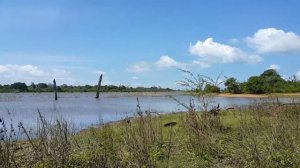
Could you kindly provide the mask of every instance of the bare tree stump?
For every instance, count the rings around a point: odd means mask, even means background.
[[[102,76],[103,76],[101,73],[98,83],[96,95],[96,99],[99,99],[99,93],[101,85],[102,80]]]
[[[57,100],[57,91],[56,82],[54,78],[53,83],[54,90],[55,96],[55,100]]]

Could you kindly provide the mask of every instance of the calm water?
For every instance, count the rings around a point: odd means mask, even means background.
[[[147,96],[139,96],[127,93],[103,93],[98,101],[95,97],[95,93],[59,93],[58,101],[54,101],[54,97],[53,93],[2,93],[0,96],[0,117],[5,119],[8,123],[9,119],[15,125],[21,122],[28,127],[33,127],[37,124],[38,109],[46,119],[50,121],[54,121],[57,119],[63,119],[73,123],[78,130],[96,124],[119,120],[126,117],[131,116],[136,112],[137,102],[136,98],[138,97],[139,99],[142,110],[149,110],[160,113],[168,113],[186,110],[183,107],[179,106],[177,102],[166,96],[170,94],[182,102],[188,103],[191,97],[187,95],[182,95],[174,93],[157,93],[157,95]],[[255,101],[255,99],[243,98],[235,98],[215,97],[214,100],[216,103],[220,103],[221,107],[225,107],[235,105],[243,105],[251,103]]]

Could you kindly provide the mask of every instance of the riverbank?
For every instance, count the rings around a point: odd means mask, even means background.
[[[222,94],[217,94],[217,96],[222,97],[228,97],[245,98],[259,98],[276,97],[300,97],[300,93],[279,93],[263,94],[236,94],[224,93],[220,93]]]
[[[300,97],[300,93],[279,93],[261,94],[250,94],[244,93],[240,94],[222,93],[218,94],[214,93],[211,94],[214,96],[221,97],[225,97],[232,98],[230,97],[243,98],[258,98],[277,97]],[[174,95],[178,94],[187,95],[191,94],[191,93],[183,91],[174,91],[170,92],[137,92],[123,93],[124,95],[139,96],[154,96],[152,97],[159,96]],[[123,94],[121,93],[115,93],[116,95],[119,94]]]
[[[160,115],[138,111],[135,117],[120,121],[102,125],[96,128],[90,128],[75,134],[68,123],[59,121],[52,124],[48,123],[41,116],[37,139],[30,138],[24,142],[16,141],[8,135],[14,135],[7,132],[0,132],[0,157],[0,167],[8,167],[13,164],[17,167],[187,167],[267,167],[271,165],[275,167],[297,167],[300,163],[300,132],[298,128],[300,115],[300,104],[285,105],[274,103],[269,104],[241,107],[229,110],[221,110],[218,114],[198,113],[192,110],[185,113],[176,113]],[[30,137],[30,133],[26,134],[20,124],[19,129]]]
[[[240,94],[222,93],[218,94],[214,93],[212,93],[212,96],[222,97],[226,97],[231,98],[231,97],[236,98],[258,98],[277,97],[300,97],[300,93],[279,93],[261,94],[248,94],[244,93]],[[191,94],[191,93],[183,91],[174,91],[170,92],[140,92],[120,93],[113,93],[117,95],[122,95],[139,96],[154,96],[152,97],[161,96],[174,95],[178,94],[187,95]]]

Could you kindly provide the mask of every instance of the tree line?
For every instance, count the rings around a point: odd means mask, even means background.
[[[0,85],[0,92],[48,92],[52,92],[53,90],[53,86],[52,84],[40,83],[37,84],[33,83],[29,84],[31,85],[26,85],[26,83],[21,82],[17,82],[9,85]],[[121,86],[109,85],[103,85],[105,86],[101,86],[101,91],[106,92],[166,92],[173,91],[172,89],[168,88],[164,88],[155,86],[149,87],[135,87],[120,85]],[[75,86],[63,84],[64,85],[57,86],[57,91],[60,92],[96,92],[97,88],[97,85],[93,85]]]
[[[253,76],[249,77],[247,81],[243,82],[239,82],[236,78],[232,77],[228,78],[224,81],[225,88],[221,89],[220,87],[213,84],[206,84],[204,90],[205,92],[210,93],[222,93],[220,92],[236,94],[247,93],[254,94],[277,93],[293,93],[300,92],[300,81],[294,76],[286,80],[281,77],[276,70],[270,69],[265,71],[258,76]],[[0,92],[53,92],[53,84],[39,83],[38,84],[32,83],[27,86],[24,82],[18,82],[8,85],[0,85]],[[105,85],[100,87],[103,92],[165,92],[174,91],[173,89],[167,88],[163,88],[154,86],[150,87],[135,87],[120,85],[121,86],[109,85]],[[57,87],[57,92],[95,92],[97,89],[97,85],[74,86],[64,84]]]
[[[232,93],[235,94],[246,93],[255,94],[276,93],[293,93],[300,92],[300,82],[296,77],[295,75],[286,80],[281,77],[276,70],[272,69],[268,69],[258,76],[253,76],[249,77],[247,81],[243,82],[239,82],[236,78],[232,77],[227,79],[224,83],[225,87],[224,92]]]
[[[242,82],[239,82],[236,78],[232,77],[228,78],[227,77],[225,81],[223,81],[225,87],[222,89],[217,85],[210,83],[212,82],[207,82],[203,90],[206,93],[225,93],[240,94],[244,93],[255,94],[280,93],[295,93],[300,92],[300,81],[295,75],[286,80],[281,77],[276,70],[272,69],[268,69],[258,76],[253,76],[249,77],[246,81]]]

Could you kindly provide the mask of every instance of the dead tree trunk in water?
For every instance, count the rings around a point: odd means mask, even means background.
[[[99,99],[99,93],[101,85],[102,79],[102,75],[101,73],[99,80],[97,88],[96,99]]]
[[[56,82],[54,78],[53,83],[54,90],[55,96],[55,100],[57,100],[57,91]]]

